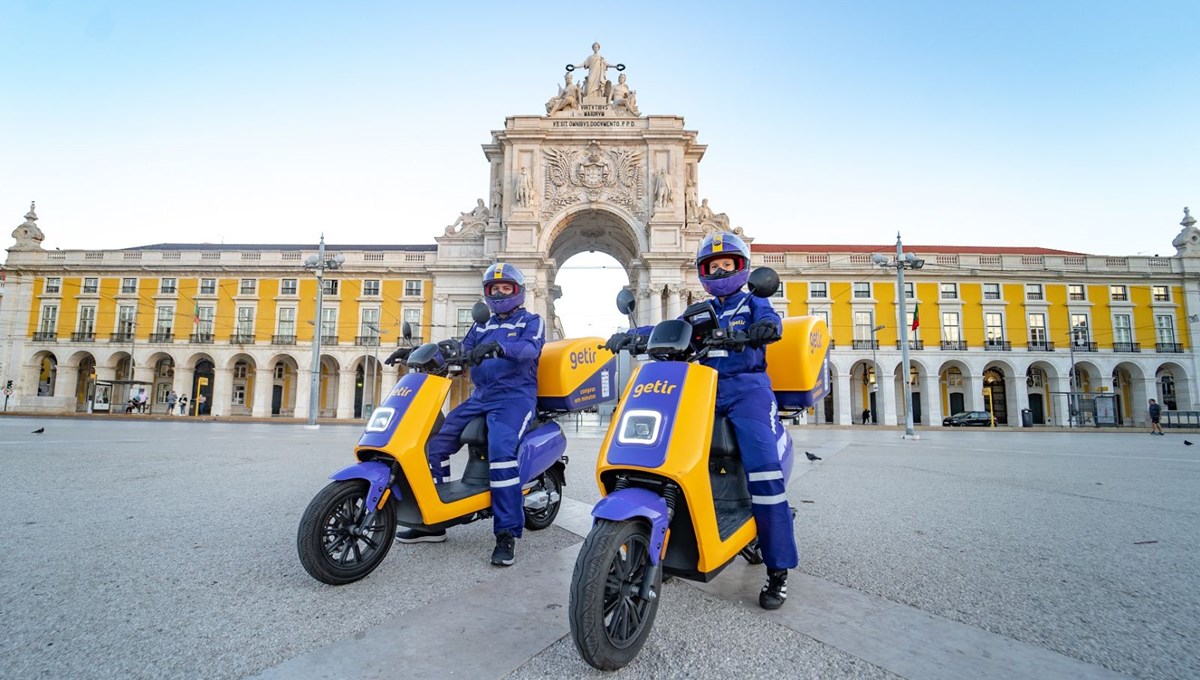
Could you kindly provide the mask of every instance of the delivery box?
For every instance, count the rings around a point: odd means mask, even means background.
[[[779,407],[786,410],[808,408],[824,398],[829,391],[828,376],[828,361],[830,346],[829,332],[824,319],[814,316],[784,317],[782,339],[766,347],[767,370]]]
[[[545,343],[539,360],[538,375],[538,409],[544,411],[577,411],[616,399],[616,358],[611,352],[599,347],[605,341],[597,336],[584,338],[561,340]]]

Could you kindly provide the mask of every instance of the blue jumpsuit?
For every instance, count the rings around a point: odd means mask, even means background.
[[[786,485],[781,460],[793,443],[779,419],[778,408],[766,370],[765,349],[747,346],[742,352],[730,352],[727,357],[705,359],[701,363],[719,372],[715,414],[731,420],[746,473],[760,545],[766,568],[776,570],[798,567],[798,555],[786,493]],[[781,332],[782,326],[779,316],[768,301],[739,290],[723,299],[714,298],[710,300],[717,314],[720,325],[730,330],[744,333],[752,323],[762,320],[772,321]],[[733,314],[743,299],[749,299],[737,315]],[[644,335],[651,327],[642,327],[638,331]]]
[[[449,457],[461,448],[460,435],[470,421],[481,415],[486,415],[488,430],[488,451],[494,532],[510,531],[514,537],[521,537],[524,521],[523,507],[517,455],[518,444],[533,419],[536,405],[538,361],[544,342],[544,325],[541,317],[521,307],[502,317],[493,314],[485,326],[474,325],[462,342],[464,354],[479,345],[495,341],[504,348],[505,357],[487,359],[471,370],[471,379],[475,386],[474,394],[450,412],[439,431],[430,438],[426,451],[437,483],[444,482],[450,471]]]

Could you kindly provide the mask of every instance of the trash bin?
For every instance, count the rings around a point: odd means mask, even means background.
[[[1021,410],[1021,421],[1022,427],[1032,427],[1033,423],[1032,418],[1032,411],[1027,408]]]

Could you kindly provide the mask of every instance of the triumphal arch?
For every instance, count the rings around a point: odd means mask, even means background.
[[[545,115],[512,115],[482,148],[490,166],[489,199],[480,198],[472,211],[462,213],[437,240],[435,326],[452,327],[460,320],[446,317],[478,298],[479,275],[492,261],[506,261],[518,265],[529,279],[527,307],[548,319],[552,334],[563,335],[553,307],[561,291],[554,283],[559,265],[583,251],[599,251],[613,256],[625,267],[631,288],[638,295],[638,323],[651,323],[678,315],[692,299],[704,296],[691,264],[704,234],[730,228],[728,216],[712,212],[707,200],[698,200],[699,166],[706,149],[678,115],[642,115],[623,64],[609,63],[596,43],[588,57],[578,64],[569,64],[556,93],[545,103]]]

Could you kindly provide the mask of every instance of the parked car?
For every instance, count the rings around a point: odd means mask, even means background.
[[[950,426],[954,427],[971,426],[987,427],[992,425],[992,418],[990,413],[983,411],[970,411],[955,414],[943,419],[943,426]]]

